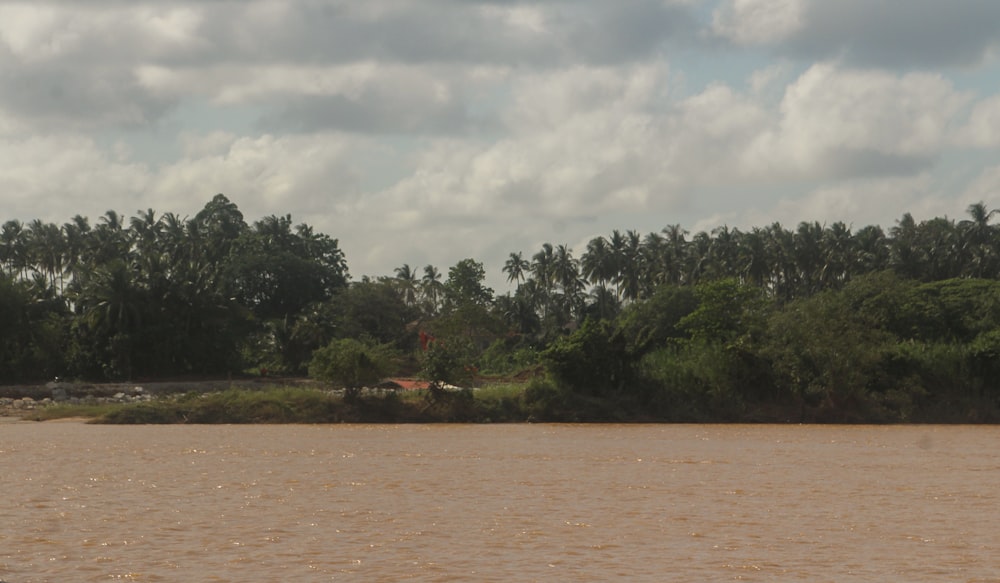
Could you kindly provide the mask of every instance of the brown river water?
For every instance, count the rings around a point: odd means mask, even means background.
[[[980,426],[506,425],[96,426],[73,422],[0,422],[0,579],[8,583],[118,581],[222,582],[417,581],[1000,581],[1000,428]]]

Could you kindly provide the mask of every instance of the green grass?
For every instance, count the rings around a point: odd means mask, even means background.
[[[261,389],[231,389],[218,392],[192,393],[140,403],[88,405],[57,405],[31,411],[24,418],[38,421],[71,417],[85,417],[96,423],[119,424],[249,424],[375,422],[405,423],[410,422],[510,422],[527,420],[522,397],[525,384],[498,384],[474,391],[447,393],[433,398],[425,391],[412,391],[359,396],[348,399],[316,389],[289,387],[272,387]]]
[[[37,408],[22,413],[21,418],[26,420],[41,421],[69,418],[78,418],[99,419],[119,409],[130,405],[114,403],[106,403],[104,404],[60,404]]]

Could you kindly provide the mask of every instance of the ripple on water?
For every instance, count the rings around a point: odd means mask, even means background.
[[[109,427],[65,423],[0,425],[1,460],[0,489],[9,502],[0,531],[0,579],[11,581],[126,581],[424,580],[526,581],[693,580],[995,581],[995,557],[1000,555],[1000,537],[992,515],[1000,469],[995,430],[985,427],[620,426],[369,426]]]

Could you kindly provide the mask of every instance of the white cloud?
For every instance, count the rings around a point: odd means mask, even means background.
[[[844,69],[828,63],[813,66],[788,87],[780,107],[781,122],[773,131],[762,134],[749,155],[748,166],[769,170],[783,165],[805,175],[828,176],[838,174],[894,172],[912,172],[914,166],[938,155],[947,144],[952,128],[971,96],[958,92],[949,81],[936,74],[911,73],[899,76],[884,72]]]
[[[187,157],[159,169],[149,180],[149,196],[165,208],[178,205],[178,197],[189,206],[200,204],[214,193],[224,193],[237,203],[248,217],[287,213],[292,207],[305,214],[333,214],[337,207],[356,195],[359,177],[353,168],[355,161],[370,151],[362,141],[332,136],[280,136],[264,135],[254,138],[233,136],[223,133],[214,133],[204,136],[188,136],[185,140]],[[321,218],[315,222],[321,225],[327,222]]]
[[[712,32],[739,45],[773,44],[786,40],[803,27],[803,0],[727,0],[714,10],[712,22]]]
[[[139,198],[146,194],[148,171],[145,166],[120,160],[101,149],[93,140],[77,136],[40,136],[22,139],[0,139],[0,158],[5,162],[0,167],[0,189],[10,218],[32,219],[41,218],[49,221],[62,222],[77,214],[96,216],[107,210],[125,205],[143,205]]]
[[[713,13],[712,33],[736,45],[765,47],[773,53],[807,61],[842,59],[854,66],[934,68],[944,66],[980,66],[995,52],[1000,42],[1000,3],[980,0],[952,3],[935,0],[724,0]]]
[[[854,224],[856,229],[871,224],[891,225],[902,213],[902,209],[919,213],[928,205],[927,201],[940,200],[939,193],[934,191],[928,174],[924,173],[914,176],[850,180],[815,190],[801,197],[783,199],[773,208],[766,211],[765,215],[775,217],[771,220],[782,220],[788,225],[794,225],[802,221],[819,221],[829,223],[839,220]]]
[[[1000,39],[1000,3],[976,2],[954,5],[932,0],[638,0],[622,3],[601,0],[516,2],[476,1],[142,2],[0,2],[0,186],[9,216],[64,221],[77,212],[95,217],[110,208],[128,214],[139,208],[194,214],[214,193],[224,192],[251,218],[286,213],[342,240],[355,275],[388,273],[396,265],[433,263],[443,268],[464,256],[500,263],[508,250],[533,250],[541,241],[580,242],[615,228],[659,229],[666,223],[752,225],[805,220],[890,223],[903,212],[954,214],[997,191],[998,168],[980,168],[1000,139],[1000,97],[967,95],[952,81],[957,63],[971,87],[996,85],[983,61]],[[677,85],[687,77],[691,92]]]
[[[1000,96],[993,96],[976,103],[968,117],[967,123],[956,132],[956,142],[960,145],[978,148],[993,148],[1000,147]]]
[[[969,183],[962,194],[961,199],[964,205],[963,209],[969,205],[981,201],[986,203],[987,209],[1000,209],[1000,165],[993,165],[985,168]],[[953,208],[949,214],[954,214]]]

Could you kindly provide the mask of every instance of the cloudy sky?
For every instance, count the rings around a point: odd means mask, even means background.
[[[676,223],[693,232],[725,225],[742,228],[808,220],[891,227],[901,215],[962,217],[972,201],[1000,208],[1000,2],[985,0],[469,0],[134,1],[116,0],[0,2],[0,220],[40,218],[62,224],[79,212],[94,221],[109,208],[129,217],[146,208],[192,216],[216,193],[225,193],[251,221],[272,214],[291,216],[341,240],[353,277],[387,275],[404,263],[446,268],[465,256],[484,261],[494,287],[503,292],[502,262],[511,250],[531,255],[546,241],[583,251],[587,239],[619,229],[648,233]]]

